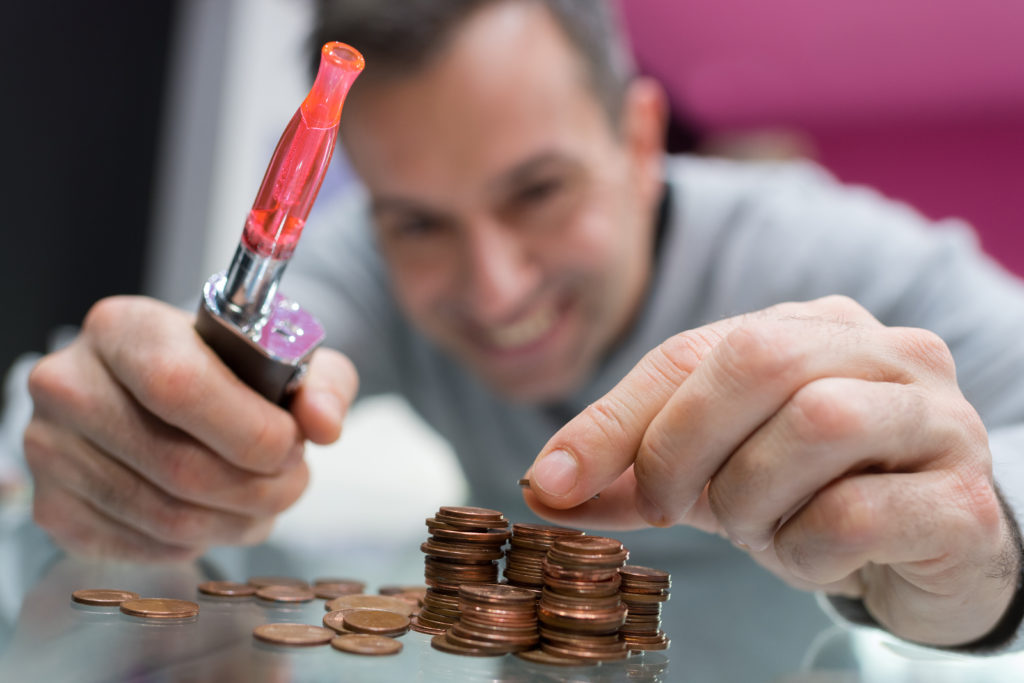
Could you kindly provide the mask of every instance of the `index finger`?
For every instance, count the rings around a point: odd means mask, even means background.
[[[704,357],[735,324],[730,319],[673,336],[651,351],[609,392],[590,405],[558,431],[545,445],[530,469],[531,486],[539,501],[549,508],[564,509],[580,505],[613,483],[633,462],[648,426],[680,385],[693,371]]]
[[[165,304],[134,297],[109,300],[94,307],[86,321],[85,330],[98,354],[118,381],[140,403],[161,420],[184,431],[239,468],[258,473],[273,474],[302,455],[303,438],[295,419],[285,410],[265,399],[238,379],[202,341],[192,327],[191,316]]]

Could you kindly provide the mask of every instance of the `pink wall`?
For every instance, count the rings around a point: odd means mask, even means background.
[[[1001,0],[744,0],[621,0],[640,65],[664,81],[675,104],[702,126],[717,132],[776,126],[796,127],[812,136],[820,160],[842,179],[875,186],[891,196],[908,201],[932,217],[961,216],[976,226],[987,250],[1018,273],[1024,272],[1024,2]]]

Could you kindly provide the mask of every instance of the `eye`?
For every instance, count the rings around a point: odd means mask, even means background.
[[[540,203],[554,195],[562,188],[563,183],[560,179],[552,178],[530,183],[518,191],[515,196],[515,202],[522,204],[529,204]]]
[[[433,217],[421,215],[412,215],[388,221],[387,228],[389,233],[398,238],[424,238],[440,232],[443,227],[442,222]]]

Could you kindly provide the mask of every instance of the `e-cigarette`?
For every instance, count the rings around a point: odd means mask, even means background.
[[[204,285],[195,326],[197,332],[239,378],[272,402],[285,406],[304,375],[312,353],[324,339],[323,327],[309,312],[277,291],[280,279],[294,251],[325,174],[335,146],[343,104],[351,86],[365,65],[360,52],[338,41],[324,44],[316,80],[279,140],[243,230],[242,236],[228,270],[212,276]]]

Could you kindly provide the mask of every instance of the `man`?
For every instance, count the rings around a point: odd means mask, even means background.
[[[29,383],[37,410],[25,434],[26,457],[36,479],[35,519],[71,552],[151,559],[193,558],[213,543],[256,543],[307,483],[302,443],[334,441],[361,379],[363,392],[399,391],[457,447],[478,502],[501,508],[513,480],[529,467],[528,503],[541,517],[589,529],[684,525],[727,536],[788,583],[861,602],[873,619],[898,636],[926,644],[979,648],[1005,645],[1021,624],[1021,542],[1013,511],[1001,499],[992,474],[993,453],[1009,462],[1024,457],[1024,352],[1017,340],[1024,314],[1024,291],[948,232],[925,231],[918,216],[863,192],[843,189],[809,167],[749,167],[663,157],[664,96],[651,81],[631,77],[604,10],[591,0],[467,0],[463,2],[324,3],[317,40],[344,39],[364,50],[369,67],[351,92],[341,127],[345,148],[368,193],[330,217],[346,229],[311,231],[286,280],[288,292],[323,317],[333,349],[319,351],[288,412],[269,404],[239,383],[192,331],[192,315],[143,298],[116,298],[96,304],[75,343],[38,363]]]

